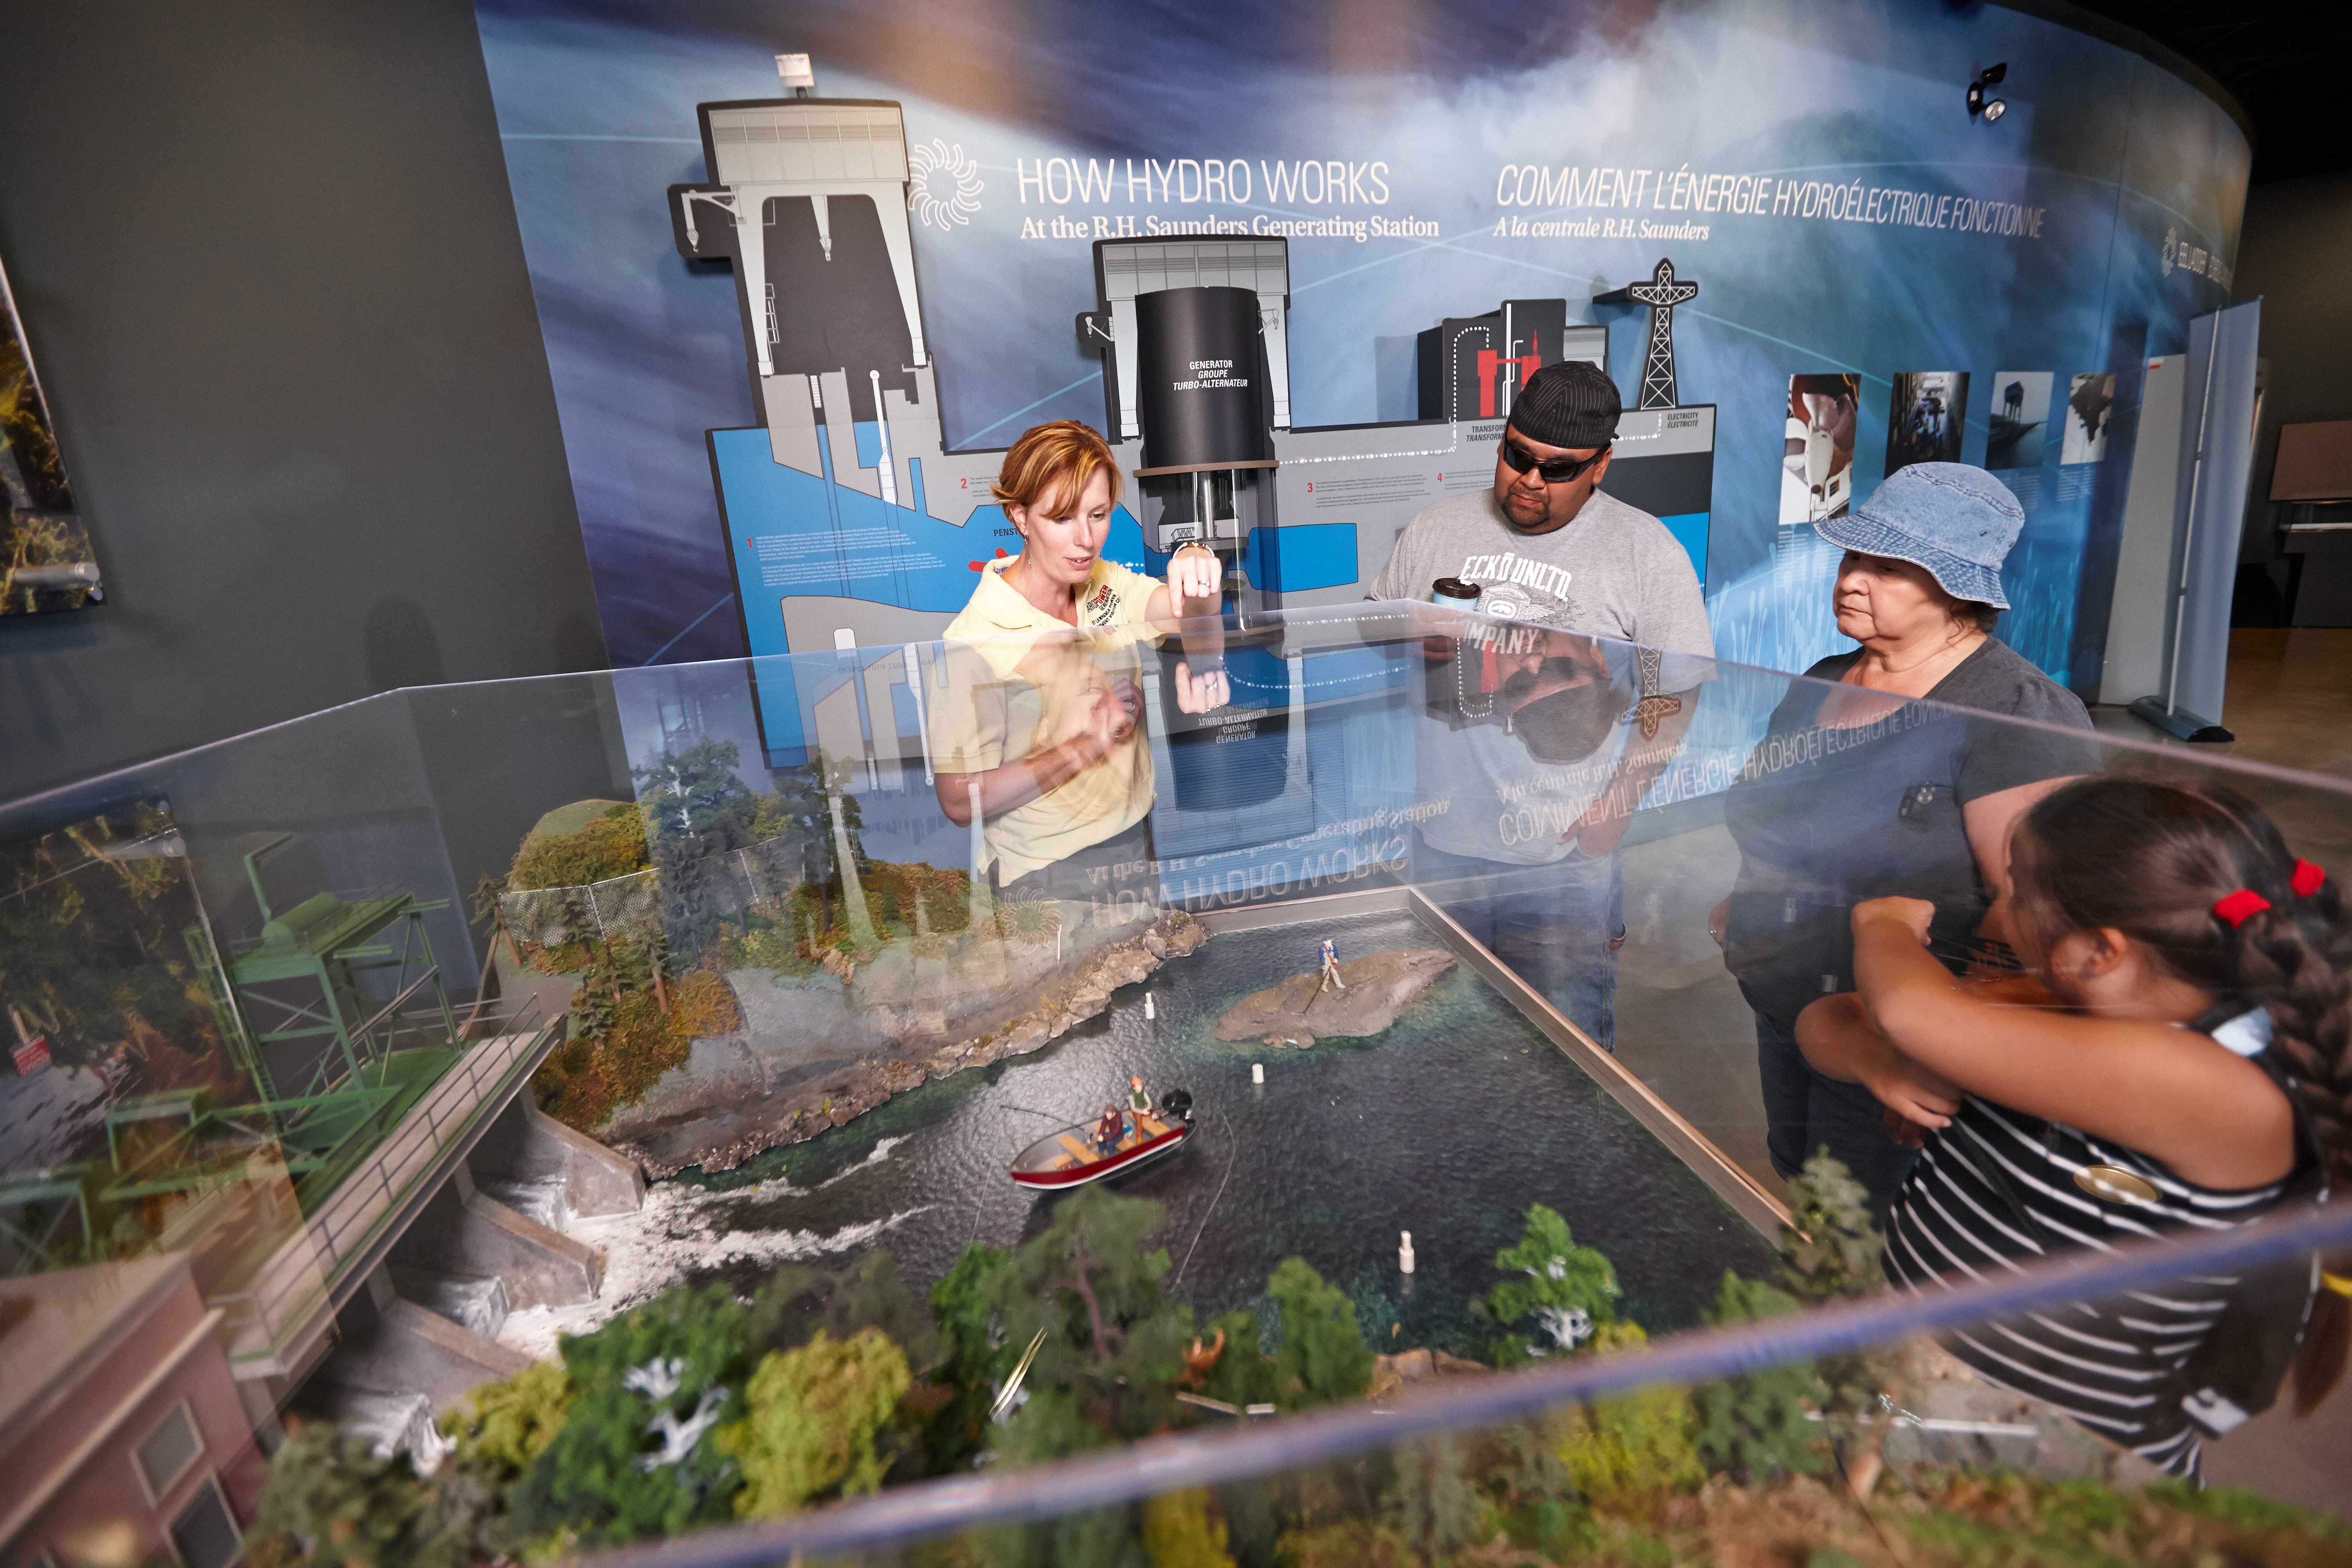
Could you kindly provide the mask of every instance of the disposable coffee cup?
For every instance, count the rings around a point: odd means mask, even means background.
[[[1450,577],[1436,580],[1433,584],[1432,602],[1438,606],[1465,611],[1476,611],[1483,591],[1478,584]]]

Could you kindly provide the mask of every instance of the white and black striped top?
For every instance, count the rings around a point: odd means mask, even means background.
[[[2101,1250],[2169,1233],[2225,1228],[2253,1222],[2279,1204],[2287,1182],[2232,1192],[2188,1184],[2157,1161],[2066,1126],[2018,1113],[1969,1097],[1947,1128],[1928,1131],[1921,1158],[1896,1197],[1889,1220],[1884,1267],[1892,1281],[1913,1292],[2020,1272],[2039,1256],[2077,1247]],[[2194,1476],[2200,1463],[2200,1446],[2171,1373],[2200,1346],[2224,1306],[2235,1277],[2187,1278],[2158,1289],[1989,1321],[1943,1337],[1944,1347],[1990,1382],[2048,1403],[2175,1475]],[[2159,1195],[2148,1203],[2103,1201],[2076,1186],[2075,1173],[2097,1163],[2143,1177]],[[2213,1038],[2242,1055],[2257,1058],[2269,1045],[2268,1015],[2258,1010],[2211,1029]],[[2032,1217],[2022,1225],[2003,1189],[2004,1184]]]

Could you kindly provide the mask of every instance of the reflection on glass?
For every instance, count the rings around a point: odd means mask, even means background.
[[[2076,1542],[2073,1498],[2095,1497],[2111,1555],[2281,1561],[2336,1549],[2305,1517],[2163,1489],[2114,1500],[2170,1467],[2311,1502],[2261,1457],[2315,1440],[2292,1413],[2326,1390],[2352,1218],[2311,1203],[2344,1065],[2335,785],[2120,744],[1949,693],[2000,648],[1876,553],[1839,576],[1839,608],[1870,617],[1853,668],[1930,630],[1938,693],[1769,673],[1407,603],[1297,613],[1220,634],[1248,719],[1186,711],[1169,681],[1187,627],[1054,626],[797,658],[397,694],[3,807],[6,1280],[0,1280],[0,1518],[56,1563],[205,1557],[227,1530],[270,1560],[323,1560],[375,1521],[388,1560],[539,1555],[676,1538],[682,1562],[906,1552],[911,1561],[1704,1560],[1753,1541],[1927,1563],[1952,1540]],[[1769,1005],[1878,1146],[1926,1145],[1891,1211],[1867,1169],[1774,1162],[1757,1019]],[[971,783],[1086,731],[1109,740],[1052,789],[971,813]],[[1174,755],[1234,723],[1256,749],[1247,789],[1194,791]],[[2102,1354],[2050,1327],[2109,1342],[2096,1387],[2159,1386],[2118,1421],[2059,1369]],[[1607,952],[1616,1055],[1598,1049],[1570,981]],[[804,748],[763,746],[752,686],[801,705]],[[1969,807],[2023,787],[1991,854]],[[1575,860],[1605,831],[1610,879],[1595,893]],[[1012,819],[1059,799],[1050,833]]]

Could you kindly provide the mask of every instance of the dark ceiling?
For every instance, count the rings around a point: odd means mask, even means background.
[[[2346,120],[2347,71],[2352,69],[2352,5],[2321,0],[2295,4],[2265,0],[2074,0],[2082,8],[2145,34],[2211,76],[2236,97],[2254,121],[2255,147],[2252,181],[2256,184],[2352,168],[2352,132]]]

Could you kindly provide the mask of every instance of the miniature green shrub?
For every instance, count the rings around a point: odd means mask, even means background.
[[[601,1326],[593,1335],[563,1338],[561,1351],[574,1396],[562,1428],[525,1472],[509,1505],[518,1528],[532,1537],[567,1531],[587,1543],[614,1543],[730,1520],[740,1474],[708,1438],[711,1427],[739,1411],[751,1341],[751,1317],[721,1283],[698,1289],[676,1288]]]
[[[1691,1402],[1679,1388],[1655,1385],[1616,1399],[1598,1402],[1568,1414],[1563,1433],[1554,1450],[1566,1469],[1570,1485],[1581,1495],[1603,1500],[1659,1490],[1685,1491],[1696,1489],[1706,1477],[1699,1461]],[[1603,1324],[1595,1332],[1592,1350],[1600,1354],[1638,1352],[1646,1346],[1646,1334],[1630,1321]]]
[[[1724,1473],[1754,1486],[1782,1473],[1818,1474],[1830,1463],[1816,1426],[1805,1418],[1807,1406],[1819,1408],[1829,1394],[1808,1363],[1766,1369],[1694,1388],[1690,1395],[1696,1416],[1697,1457],[1711,1473]],[[1727,1269],[1715,1308],[1705,1315],[1709,1324],[1719,1325],[1784,1315],[1801,1310],[1796,1300],[1763,1282],[1742,1280]]]
[[[276,1552],[289,1558],[338,1564],[340,1568],[460,1568],[495,1554],[503,1543],[496,1516],[496,1492],[478,1474],[461,1465],[444,1463],[430,1479],[417,1477],[404,1450],[379,1459],[366,1440],[342,1434],[330,1424],[290,1422],[258,1499],[254,1533],[263,1541],[277,1540]]]
[[[532,834],[519,848],[507,879],[506,888],[518,890],[581,887],[643,870],[648,863],[645,825],[636,805],[619,802],[572,834]]]
[[[742,1018],[733,993],[722,975],[699,970],[687,974],[677,985],[672,1011],[675,1032],[689,1038],[733,1032],[742,1026]]]
[[[550,1054],[531,1080],[543,1111],[579,1131],[590,1131],[610,1119],[616,1110],[638,1102],[664,1073],[684,1065],[691,1054],[691,1042],[672,1016],[664,1015],[650,991],[623,992],[616,1002],[595,985],[593,972],[575,994],[574,1014],[581,1026],[571,1039]]]
[[[1003,940],[1031,946],[1042,945],[1055,940],[1060,929],[1060,916],[1047,900],[1009,897],[998,900],[995,914],[996,928]]]
[[[1599,1250],[1577,1245],[1563,1216],[1538,1203],[1530,1206],[1521,1241],[1496,1253],[1496,1268],[1519,1275],[1495,1287],[1473,1304],[1474,1312],[1488,1317],[1506,1331],[1490,1342],[1489,1358],[1497,1366],[1522,1365],[1553,1349],[1571,1349],[1612,1318],[1620,1289],[1611,1264]],[[1536,1318],[1539,1335],[1513,1328],[1529,1317]]]
[[[553,1440],[564,1423],[573,1394],[566,1369],[561,1362],[541,1362],[509,1379],[479,1385],[468,1393],[464,1406],[444,1413],[442,1427],[455,1440],[458,1458],[477,1463],[506,1482],[518,1478]]]
[[[877,1329],[902,1349],[911,1368],[933,1366],[943,1353],[943,1342],[930,1315],[923,1311],[898,1276],[895,1259],[887,1251],[877,1251],[841,1269],[829,1271],[800,1264],[782,1264],[754,1295],[751,1307],[756,1343],[783,1352],[802,1345],[821,1330],[840,1342],[869,1327]]]
[[[2116,1567],[2207,1568],[2215,1563],[2262,1563],[2266,1568],[2319,1568],[2352,1560],[2352,1529],[2334,1517],[2306,1513],[2242,1492],[2219,1489],[2202,1493],[2188,1483],[2161,1482],[2136,1494],[2090,1481],[2052,1482],[2015,1474],[1988,1476],[1961,1473],[1927,1483],[1922,1496],[1881,1509],[1880,1516],[1909,1537],[1912,1556],[1961,1563],[2113,1564]]]
[[[1365,1520],[1351,1520],[1310,1530],[1293,1530],[1281,1535],[1275,1545],[1274,1561],[1277,1568],[1420,1568],[1421,1561],[1400,1531],[1391,1524]]]
[[[821,1494],[852,1495],[878,1489],[887,1462],[877,1451],[876,1436],[889,1421],[912,1382],[905,1354],[881,1330],[868,1326],[845,1341],[835,1341],[821,1329],[801,1348],[765,1355],[747,1385],[748,1415],[713,1436],[718,1449],[737,1458],[744,1483],[733,1505],[743,1517],[768,1517],[795,1511]]]
[[[1326,1282],[1302,1258],[1284,1258],[1269,1278],[1268,1293],[1279,1310],[1281,1329],[1273,1368],[1276,1401],[1291,1410],[1360,1397],[1370,1383],[1376,1355],[1365,1343],[1354,1305],[1343,1290]]]
[[[1148,1499],[1143,1509],[1143,1543],[1152,1568],[1235,1568],[1234,1558],[1227,1552],[1227,1529],[1223,1521],[1211,1519],[1206,1489],[1191,1489]]]
[[[1261,1330],[1256,1313],[1244,1307],[1224,1314],[1206,1324],[1202,1334],[1204,1344],[1213,1342],[1218,1333],[1224,1334],[1224,1343],[1217,1361],[1203,1379],[1200,1391],[1205,1396],[1239,1406],[1275,1403],[1278,1395],[1275,1359],[1261,1352]]]

